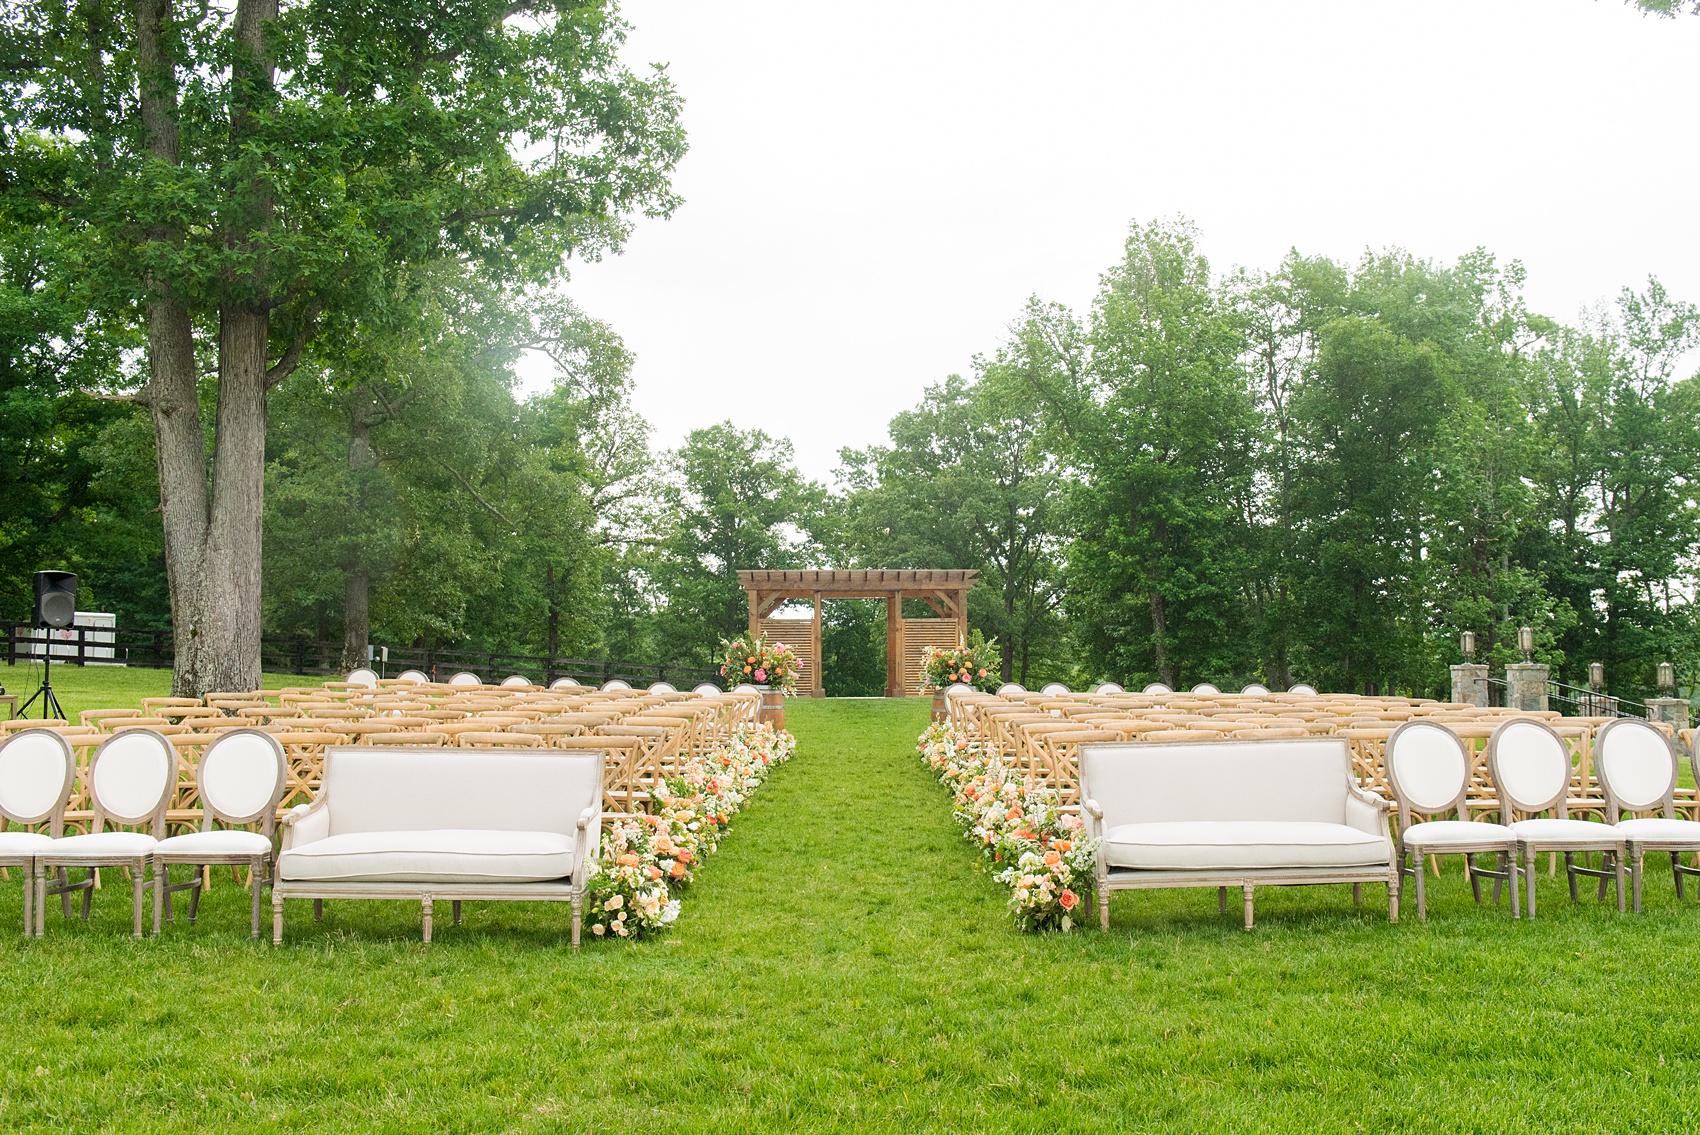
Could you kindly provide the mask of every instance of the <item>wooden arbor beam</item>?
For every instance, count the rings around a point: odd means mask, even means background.
[[[817,692],[824,692],[821,662],[820,604],[824,598],[886,599],[887,605],[887,696],[904,696],[910,693],[904,671],[904,623],[901,603],[905,596],[922,598],[941,619],[955,619],[958,640],[965,645],[967,633],[967,595],[973,586],[978,572],[972,569],[850,569],[841,570],[738,570],[738,580],[749,599],[751,635],[759,634],[761,622],[789,600],[805,600],[813,602],[816,665],[812,684]]]

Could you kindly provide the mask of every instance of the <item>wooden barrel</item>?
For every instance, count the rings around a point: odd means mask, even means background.
[[[769,723],[777,730],[785,729],[784,698],[783,691],[761,686],[761,703],[758,721]]]

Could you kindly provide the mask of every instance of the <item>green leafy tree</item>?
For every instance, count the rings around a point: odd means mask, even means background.
[[[409,6],[340,0],[238,0],[229,8],[150,0],[133,5],[22,0],[0,10],[0,177],[8,223],[50,233],[63,286],[100,317],[146,329],[146,377],[134,394],[153,416],[177,656],[177,693],[259,684],[261,524],[267,393],[295,370],[306,350],[380,314],[403,268],[447,257],[473,261],[494,280],[547,280],[568,253],[617,248],[631,212],[665,213],[674,205],[667,178],[682,149],[677,100],[664,74],[639,79],[618,61],[624,29],[609,3],[562,0],[454,0]],[[201,374],[217,376],[205,411],[198,394]]]
[[[824,492],[797,472],[791,442],[726,422],[692,431],[669,461],[671,478],[660,492],[668,528],[660,534],[648,575],[661,604],[657,617],[657,646],[669,661],[706,663],[713,658],[721,640],[748,628],[748,604],[736,578],[737,570],[800,568],[810,557],[807,524],[821,510]]]
[[[1075,504],[1075,541],[1069,553],[1070,609],[1093,670],[1125,676],[1154,674],[1169,685],[1247,670],[1246,591],[1253,563],[1251,518],[1259,421],[1242,359],[1246,339],[1241,314],[1213,282],[1190,225],[1155,223],[1132,230],[1121,261],[1105,273],[1088,334],[1090,357],[1076,394],[1054,403],[1081,481]]]
[[[1054,313],[1030,312],[1030,322],[992,358],[976,360],[976,381],[954,376],[927,391],[919,405],[891,420],[889,445],[844,453],[846,482],[854,487],[844,502],[844,538],[855,562],[867,567],[972,568],[982,573],[970,598],[971,625],[1000,641],[1002,678],[1029,682],[1034,659],[1054,670],[1066,664],[1045,657],[1060,639],[1061,555],[1064,538],[1064,480],[1057,457],[1045,444],[1040,403],[1025,371],[1051,365],[1041,331],[1031,323]]]

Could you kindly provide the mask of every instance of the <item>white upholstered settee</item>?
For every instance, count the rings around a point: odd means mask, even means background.
[[[1389,917],[1396,922],[1398,875],[1386,800],[1361,790],[1352,777],[1347,742],[1340,738],[1317,738],[1178,743],[1093,743],[1080,746],[1080,802],[1091,835],[1098,837],[1097,882],[1100,924],[1108,929],[1110,891],[1126,889],[1217,886],[1221,910],[1226,910],[1226,887],[1243,888],[1245,928],[1253,925],[1254,886],[1351,882],[1357,900],[1364,882],[1385,883],[1389,889]]]
[[[314,898],[316,916],[324,899],[361,898],[421,901],[424,941],[431,940],[434,901],[449,899],[458,923],[462,900],[568,901],[572,907],[572,943],[578,945],[585,887],[600,847],[604,757],[600,750],[476,749],[424,749],[349,747],[328,750],[321,788],[313,802],[286,813],[273,893],[273,942],[281,942],[285,899]]]

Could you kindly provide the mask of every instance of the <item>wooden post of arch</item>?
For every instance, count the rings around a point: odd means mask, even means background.
[[[739,583],[749,598],[749,633],[758,635],[763,620],[790,600],[810,600],[813,604],[812,636],[815,658],[809,689],[803,692],[819,696],[824,693],[822,625],[822,600],[838,598],[885,599],[888,606],[886,696],[907,696],[920,691],[909,687],[906,672],[905,623],[902,604],[905,596],[923,600],[942,619],[952,621],[956,639],[965,645],[967,633],[967,596],[978,572],[968,569],[927,570],[921,569],[851,570],[738,570]]]

